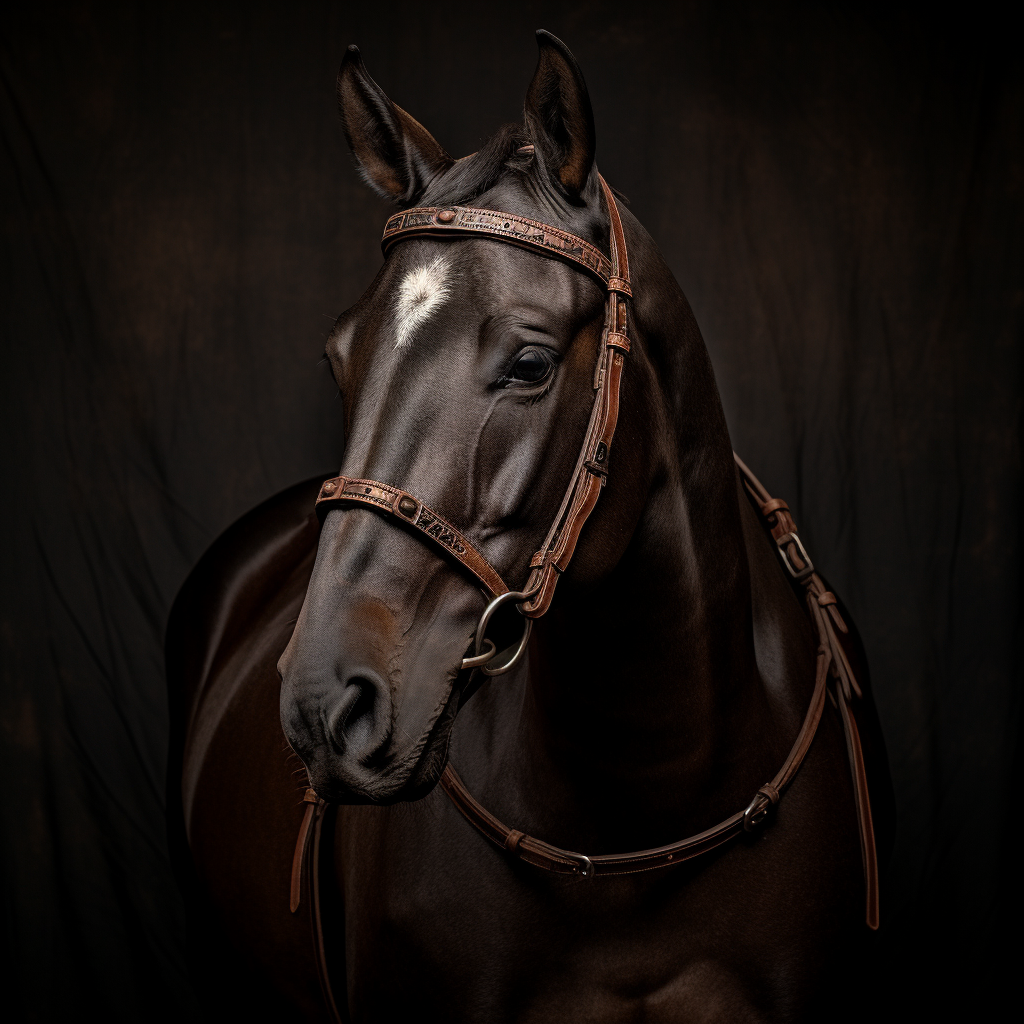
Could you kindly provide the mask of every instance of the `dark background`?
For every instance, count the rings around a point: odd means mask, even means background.
[[[167,720],[161,641],[169,605],[191,566],[223,528],[266,496],[340,463],[340,408],[319,358],[331,321],[375,275],[385,209],[357,180],[335,117],[334,78],[345,44],[359,42],[372,75],[456,156],[472,151],[501,121],[517,119],[536,58],[533,29],[546,26],[572,46],[588,78],[599,131],[599,164],[661,246],[690,299],[714,360],[735,446],[773,492],[791,501],[809,548],[853,611],[868,650],[898,798],[900,833],[884,897],[877,972],[850,985],[876,987],[879,1015],[945,1016],[970,999],[977,1010],[1018,968],[998,939],[1019,909],[1019,791],[1012,786],[1020,703],[1022,184],[1024,90],[1010,27],[976,5],[959,13],[813,4],[679,4],[655,15],[636,4],[521,4],[507,10],[466,5],[220,2],[199,4],[36,4],[2,14],[0,117],[3,474],[2,749],[5,1009],[8,1019],[52,1020],[97,1011],[108,1020],[189,1019],[196,1014],[184,965],[182,915],[167,861],[163,807]]]

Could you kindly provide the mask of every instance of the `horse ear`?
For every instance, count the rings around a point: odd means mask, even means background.
[[[564,43],[547,31],[538,30],[539,62],[526,96],[525,116],[532,135],[539,163],[557,185],[573,200],[578,200],[587,182],[594,162],[596,139],[592,106],[582,73],[575,59]]]
[[[366,71],[358,47],[351,45],[348,49],[340,67],[337,84],[339,106],[344,133],[366,182],[383,196],[403,205],[413,205],[432,179],[449,168],[455,162],[424,127],[389,98]]]

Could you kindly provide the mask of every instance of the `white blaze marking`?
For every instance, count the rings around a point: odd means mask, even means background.
[[[430,263],[419,267],[407,273],[399,287],[396,314],[396,338],[395,349],[400,348],[408,342],[415,331],[448,296],[449,290],[446,283],[447,271],[443,257],[437,257]]]

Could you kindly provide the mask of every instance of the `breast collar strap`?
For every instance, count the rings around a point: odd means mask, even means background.
[[[585,855],[555,846],[509,827],[486,810],[469,792],[449,762],[439,782],[462,815],[491,842],[520,859],[546,871],[583,877],[630,874],[671,867],[707,852],[745,833],[755,832],[765,824],[806,757],[822,717],[826,696],[830,694],[841,715],[851,770],[865,881],[865,920],[870,928],[877,929],[879,922],[879,893],[875,837],[861,743],[852,704],[862,694],[836,632],[847,632],[834,595],[826,589],[804,549],[785,500],[773,499],[738,456],[734,456],[745,490],[771,534],[793,585],[800,590],[819,638],[814,688],[804,720],[784,763],[774,777],[758,789],[746,807],[701,833],[665,846],[622,854]]]

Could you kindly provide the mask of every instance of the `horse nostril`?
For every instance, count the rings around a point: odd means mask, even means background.
[[[358,674],[353,674],[346,679],[340,702],[328,716],[327,729],[331,742],[338,752],[362,759],[371,756],[380,747],[381,717],[386,715],[386,682],[371,671],[363,670]]]
[[[358,687],[358,695],[347,717],[345,725],[346,731],[358,729],[362,723],[372,722],[373,714],[376,704],[376,689],[372,681],[359,677],[355,677],[349,681],[349,686]]]

